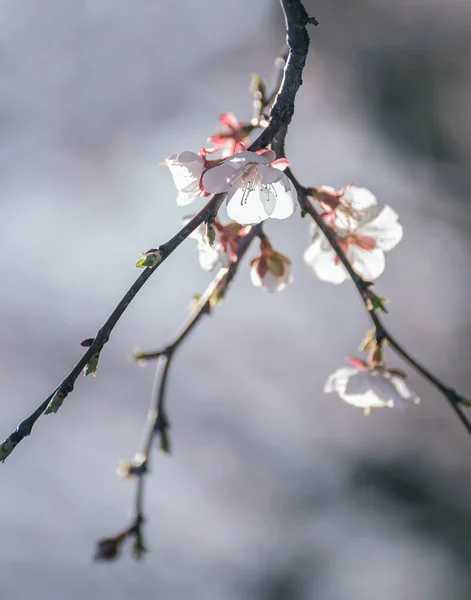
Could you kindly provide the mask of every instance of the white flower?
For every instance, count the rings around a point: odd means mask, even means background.
[[[364,409],[367,414],[371,408],[387,407],[404,409],[411,404],[418,404],[420,399],[415,392],[406,384],[405,375],[397,371],[381,366],[369,366],[359,360],[353,359],[353,366],[345,367],[339,369],[329,376],[325,384],[324,392],[329,393],[334,392],[347,403]]]
[[[381,208],[374,204],[362,210],[357,219],[336,210],[330,224],[337,235],[339,244],[353,268],[360,276],[369,281],[376,279],[383,273],[385,266],[384,252],[391,250],[399,243],[403,235],[403,228],[398,222],[398,215],[391,207],[387,206]],[[307,264],[314,272],[319,279],[336,284],[340,284],[348,278],[348,274],[332,247],[318,227],[314,224],[311,244],[304,254],[304,259]]]
[[[261,248],[262,252],[260,256],[252,260],[250,274],[252,282],[256,287],[259,287],[266,291],[271,293],[281,291],[292,281],[291,266],[291,261],[284,255],[273,250],[270,246],[264,247],[262,243]]]
[[[204,190],[202,190],[200,184],[202,175],[206,167],[204,157],[189,151],[185,151],[177,155],[172,155],[164,161],[169,168],[178,192],[177,205],[182,206],[190,204],[197,196],[204,195]]]
[[[270,217],[280,219],[288,218],[295,210],[297,195],[295,187],[288,177],[282,172],[289,164],[286,159],[276,159],[275,153],[271,150],[264,150],[257,153],[249,151],[240,152],[226,159],[219,165],[205,171],[202,177],[203,188],[210,193],[216,193],[227,192],[227,211],[229,217],[242,225],[256,224]]]

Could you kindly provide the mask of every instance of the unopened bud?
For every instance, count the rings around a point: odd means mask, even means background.
[[[159,265],[162,260],[162,253],[158,250],[150,250],[147,252],[140,252],[142,258],[134,265],[138,268],[154,268]]]
[[[215,222],[207,222],[206,225],[206,233],[208,240],[209,245],[213,248],[214,244],[216,237],[216,229],[214,223]]]
[[[67,397],[68,393],[61,388],[59,388],[55,393],[44,411],[44,415],[52,414],[57,412],[61,406],[65,398]]]

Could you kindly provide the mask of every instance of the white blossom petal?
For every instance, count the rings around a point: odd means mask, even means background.
[[[371,237],[375,239],[377,247],[385,251],[392,250],[401,240],[403,236],[403,228],[398,222],[398,214],[388,205],[382,208],[378,207],[372,208],[367,215],[358,226],[357,233]]]
[[[192,152],[186,151],[179,154],[171,156],[165,160],[166,165],[168,166],[178,192],[177,200],[177,204],[181,206],[191,203],[194,198],[201,194],[199,185],[201,176],[204,169],[204,162],[201,156]]]
[[[339,369],[329,376],[324,387],[324,391],[328,393],[333,392],[337,393],[342,400],[354,406],[362,408],[384,407],[385,403],[382,399],[371,387],[369,372],[363,372],[353,367],[344,367]]]
[[[323,390],[328,393],[333,392],[337,393],[342,400],[354,406],[366,409],[371,408],[386,407],[403,409],[412,404],[420,401],[416,393],[407,386],[404,379],[382,367],[365,370],[354,367],[342,367],[329,376]]]
[[[285,263],[284,266],[284,271],[281,276],[277,276],[268,270],[264,277],[260,277],[257,268],[257,262],[255,262],[251,268],[250,273],[251,280],[254,286],[262,289],[270,293],[273,293],[281,291],[293,280],[290,265]]]
[[[324,386],[324,392],[327,393],[340,392],[344,393],[346,389],[347,384],[350,377],[357,374],[358,369],[352,366],[353,367],[344,367],[340,368],[330,375],[327,379]]]
[[[253,267],[250,271],[251,280],[254,286],[264,289],[269,292],[273,292],[277,291],[278,283],[278,279],[273,274],[269,272],[262,278],[260,276],[257,272]]]
[[[375,248],[371,250],[366,250],[357,246],[351,246],[346,250],[346,255],[353,268],[360,276],[369,281],[375,280],[384,272],[385,266],[385,257],[383,252],[380,248]]]
[[[268,150],[263,154],[258,154],[254,152],[248,151],[244,151],[236,154],[227,159],[225,162],[229,162],[240,167],[246,164],[262,164],[266,165],[273,161],[276,157],[276,154],[272,150]]]
[[[308,266],[320,280],[335,284],[340,284],[348,278],[348,274],[344,267],[336,258],[336,254],[328,242],[324,238],[320,231],[315,237],[312,242],[303,255],[305,261]]]
[[[207,244],[198,244],[199,256],[199,262],[202,269],[206,271],[211,271],[222,262],[221,257],[222,259],[221,252],[217,250],[215,246],[211,247],[208,242]]]
[[[377,204],[377,198],[369,189],[362,187],[358,187],[353,185],[349,185],[342,189],[341,200],[342,204],[346,204],[355,211],[363,211]]]
[[[296,189],[291,181],[284,173],[279,171],[281,177],[273,183],[271,184],[271,188],[276,198],[275,208],[271,215],[272,218],[283,219],[290,217],[295,211],[297,203],[297,193]]]
[[[203,174],[202,183],[205,190],[209,193],[220,193],[227,192],[235,182],[243,176],[243,166],[241,167],[227,159],[221,164],[215,167],[210,168]]]
[[[256,171],[259,177],[262,184],[265,185],[269,185],[274,183],[287,176],[280,170],[266,165],[260,165],[256,167]]]
[[[261,184],[259,183],[252,188],[248,185],[244,187],[235,187],[227,193],[227,211],[228,217],[241,225],[249,225],[256,224],[261,222],[269,217],[262,201],[261,194]]]
[[[230,262],[229,254],[228,253],[221,243],[221,233],[216,229],[214,242],[213,246],[210,245],[206,233],[206,224],[202,223],[190,233],[189,238],[194,239],[197,243],[197,248],[199,256],[199,262],[202,269],[206,271],[211,271],[219,265],[223,267],[229,266]],[[191,220],[192,216],[187,216],[182,220],[184,225]]]
[[[391,382],[394,386],[396,390],[400,397],[406,401],[406,407],[410,403],[416,404],[420,404],[420,398],[414,390],[408,386],[404,377],[401,377],[392,373],[388,373]]]

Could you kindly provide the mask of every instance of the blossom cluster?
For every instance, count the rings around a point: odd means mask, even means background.
[[[220,130],[209,138],[212,147],[204,148],[198,153],[186,151],[170,156],[165,162],[169,169],[178,192],[177,205],[184,206],[191,204],[198,198],[218,194],[225,194],[227,212],[230,222],[223,224],[219,218],[199,226],[190,236],[196,241],[201,268],[208,271],[218,267],[228,267],[230,263],[237,260],[238,243],[247,230],[247,226],[257,225],[270,218],[286,219],[295,212],[298,201],[297,189],[286,170],[290,163],[285,157],[277,157],[273,149],[265,148],[255,151],[247,150],[248,137],[258,123],[242,123],[230,112],[220,116]],[[368,189],[350,184],[339,190],[327,185],[302,190],[314,200],[318,219],[311,225],[310,242],[302,257],[308,268],[322,281],[338,285],[350,277],[344,261],[368,284],[382,275],[385,268],[385,253],[393,249],[402,239],[403,230],[396,212],[389,206],[379,206],[376,196]],[[404,374],[384,366],[380,343],[376,349],[376,358],[365,362],[359,359],[351,359],[352,366],[338,369],[327,379],[324,392],[335,392],[347,403],[363,408],[366,412],[375,407],[402,407],[419,402],[418,396],[407,386]],[[251,261],[250,277],[254,285],[269,292],[281,291],[293,280],[290,259],[274,249],[265,232],[260,234],[260,254]],[[336,243],[332,244],[319,225],[323,223],[328,228]]]
[[[376,280],[385,270],[385,252],[392,250],[402,240],[403,230],[398,221],[398,214],[389,206],[378,206],[376,196],[366,188],[349,185],[338,191],[325,185],[314,191],[314,196],[318,201],[323,210],[322,217],[336,235],[338,243],[356,273],[368,281]],[[321,280],[339,285],[348,278],[348,273],[335,251],[318,227],[314,223],[311,230],[311,243],[304,255],[305,262]]]
[[[207,151],[203,150],[198,154],[186,151],[165,160],[170,170],[178,191],[177,203],[181,205],[190,204],[197,196],[207,196],[211,194],[226,193],[227,213],[229,217],[242,225],[250,225],[257,224],[269,218],[284,219],[292,215],[296,206],[297,195],[293,183],[283,172],[290,163],[284,158],[277,159],[274,150],[265,149],[255,152],[244,150],[225,159],[213,160],[207,159]]]

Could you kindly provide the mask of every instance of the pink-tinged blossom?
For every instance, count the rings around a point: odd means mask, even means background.
[[[213,244],[211,245],[208,238],[206,228],[206,224],[203,223],[192,232],[189,237],[196,240],[199,256],[199,260],[201,268],[206,271],[211,271],[218,267],[228,267],[230,263],[236,259],[236,254],[238,242],[237,236],[239,235],[241,228],[237,223],[230,223],[224,226],[217,219],[214,224],[215,236]]]
[[[338,191],[334,188],[330,186],[322,186],[312,190],[314,196],[321,205],[325,212],[333,212],[349,214],[353,217],[360,216],[363,211],[377,204],[376,196],[368,189],[350,184]]]
[[[228,112],[220,115],[219,119],[220,127],[217,133],[213,134],[208,140],[214,148],[220,150],[223,157],[229,157],[237,152],[241,144],[245,143],[254,126],[249,123],[241,123],[233,113]]]
[[[227,193],[227,211],[230,218],[242,225],[258,224],[268,218],[284,219],[292,215],[295,209],[297,197],[296,189],[293,184],[283,171],[290,163],[285,159],[276,159],[275,153],[271,150],[263,150],[256,152],[246,151],[238,153],[226,159],[219,165],[205,171],[202,177],[202,183],[205,190],[210,193]]]
[[[284,255],[273,250],[270,244],[261,242],[261,255],[250,262],[251,267],[250,274],[253,285],[271,293],[282,291],[293,279],[291,272],[291,261]]]
[[[392,250],[403,238],[403,230],[398,221],[398,214],[389,206],[379,207],[373,194],[364,188],[348,186],[339,198],[341,203],[321,215],[336,234],[340,246],[353,268],[360,276],[369,281],[376,279],[382,274],[385,268],[385,252]],[[321,280],[339,285],[348,278],[348,273],[328,241],[316,225],[312,225],[312,242],[304,254],[305,262]]]
[[[383,365],[371,366],[358,359],[351,359],[352,366],[338,369],[328,377],[324,387],[324,393],[335,393],[348,404],[364,409],[367,415],[371,408],[380,408],[384,407],[404,409],[412,404],[418,404],[420,400],[416,393],[406,382],[406,376],[402,372],[392,369],[388,369]]]
[[[206,194],[201,185],[201,179],[204,172],[208,167],[205,151],[198,154],[189,151],[185,151],[171,156],[164,161],[169,168],[178,192],[177,205],[182,206],[190,204],[195,198]]]

